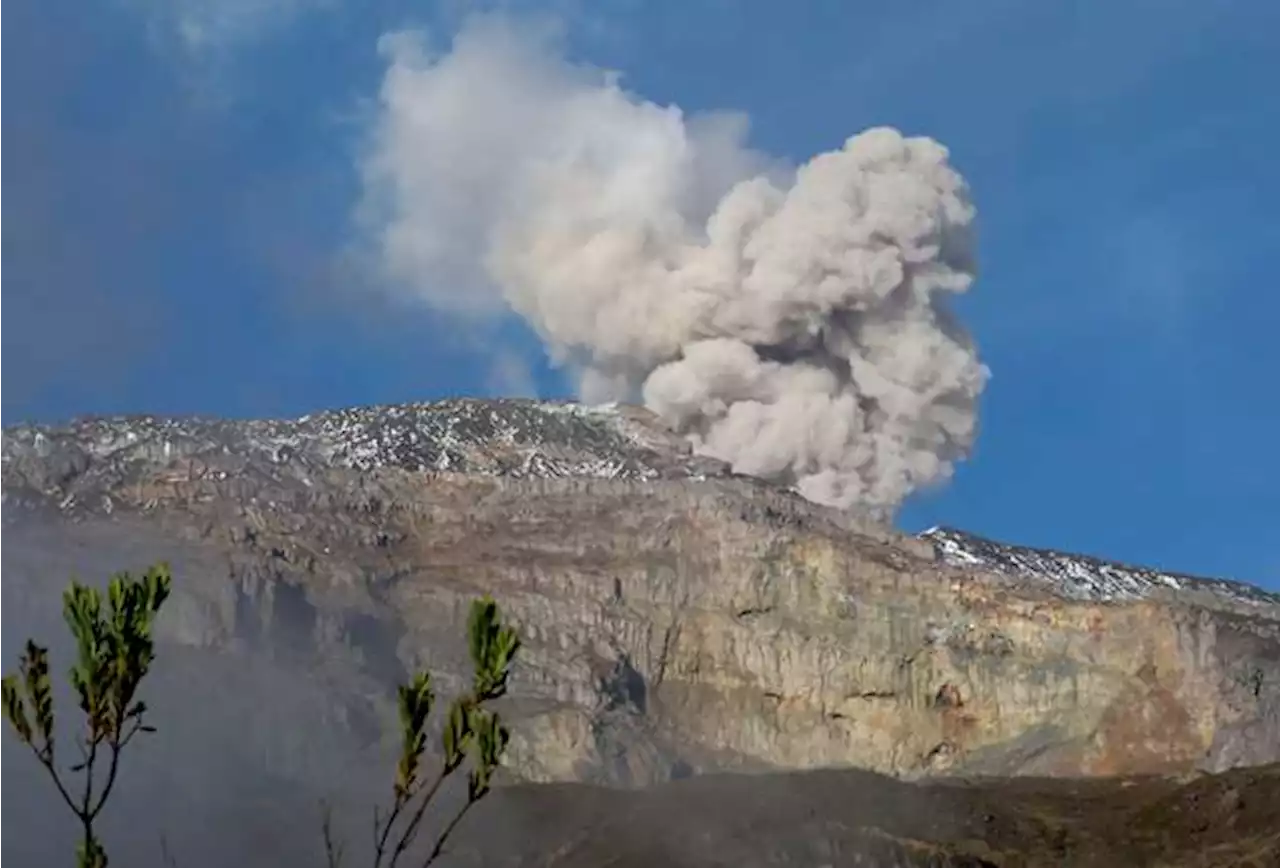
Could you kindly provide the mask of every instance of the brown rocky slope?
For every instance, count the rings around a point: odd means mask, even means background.
[[[510,832],[507,846],[477,837],[484,844],[458,849],[476,865],[572,868],[663,868],[785,866],[929,866],[933,868],[1014,868],[1078,866],[1164,868],[1275,868],[1280,865],[1280,763],[1178,781],[1167,778],[1030,778],[967,780],[944,778],[911,784],[852,769],[767,774],[762,776],[712,775],[669,783],[638,791],[607,790],[574,784],[527,786],[502,791],[471,820],[472,833],[502,823]]]
[[[494,594],[523,630],[526,648],[511,712],[518,718],[512,768],[525,779],[646,783],[699,771],[789,769],[852,765],[904,776],[945,772],[1090,775],[1213,770],[1280,759],[1280,599],[1247,586],[1201,581],[993,544],[945,530],[914,539],[892,534],[689,455],[681,443],[640,410],[519,402],[461,401],[330,413],[292,422],[210,422],[140,418],[89,421],[58,429],[22,427],[4,433],[5,540],[48,522],[85,541],[160,534],[211,566],[182,579],[166,635],[185,645],[232,648],[275,635],[343,661],[376,681],[424,661],[459,672],[454,635],[467,599],[483,590]]]

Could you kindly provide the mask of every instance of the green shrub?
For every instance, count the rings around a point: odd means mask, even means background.
[[[443,828],[422,865],[430,865],[442,854],[445,843],[470,808],[489,792],[493,775],[499,765],[510,736],[497,713],[485,705],[505,694],[511,666],[520,643],[513,629],[502,624],[496,603],[488,595],[473,602],[468,621],[468,644],[474,672],[471,690],[451,702],[441,733],[441,765],[429,783],[421,768],[426,746],[426,723],[435,700],[430,674],[422,670],[398,690],[401,748],[395,772],[392,805],[385,813],[374,808],[375,848],[373,866],[396,866],[416,840],[426,813],[444,782],[462,767],[469,753],[472,760],[468,776],[466,800]],[[333,845],[327,821],[324,838],[331,868],[338,866],[341,854]]]
[[[156,614],[170,592],[171,578],[167,565],[159,564],[137,579],[124,572],[110,578],[105,613],[101,592],[73,581],[63,595],[64,615],[76,644],[76,659],[68,675],[86,722],[76,741],[81,761],[71,766],[68,772],[81,776],[82,786],[73,787],[60,769],[56,750],[55,719],[47,649],[28,639],[16,675],[6,675],[1,682],[4,715],[23,743],[28,745],[81,825],[81,835],[77,850],[77,864],[83,868],[105,868],[108,858],[93,828],[115,785],[122,751],[138,733],[155,731],[144,723],[146,704],[134,698],[154,659],[152,628]],[[105,760],[105,779],[99,776]]]
[[[21,741],[28,745],[81,825],[76,864],[82,868],[106,868],[109,859],[93,828],[115,785],[122,751],[137,734],[155,730],[144,722],[147,707],[135,697],[155,658],[152,629],[156,617],[171,590],[169,566],[160,563],[137,579],[123,572],[110,578],[105,613],[101,592],[73,581],[64,593],[64,616],[77,646],[76,660],[68,675],[86,722],[76,743],[82,760],[70,766],[69,774],[81,776],[81,786],[73,788],[55,750],[55,718],[47,649],[28,639],[17,674],[6,675],[2,682],[4,715]],[[392,787],[392,803],[386,811],[374,810],[374,867],[395,866],[418,840],[426,813],[445,781],[469,763],[466,800],[439,833],[421,865],[432,865],[469,809],[487,794],[508,742],[510,733],[488,703],[504,695],[519,640],[513,629],[502,623],[496,603],[488,595],[472,602],[466,635],[474,671],[471,689],[451,702],[441,731],[441,763],[434,776],[424,773],[428,719],[436,700],[429,673],[421,670],[397,690],[401,746]],[[326,811],[323,830],[329,866],[338,866],[343,856]]]

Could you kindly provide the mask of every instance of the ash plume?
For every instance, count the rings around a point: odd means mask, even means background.
[[[538,332],[554,361],[574,371],[584,401],[637,399],[685,433],[699,451],[729,461],[738,471],[795,485],[809,499],[889,516],[911,491],[945,480],[975,442],[977,399],[989,376],[971,341],[946,307],[947,296],[967,291],[973,279],[973,204],[943,145],[886,128],[870,129],[795,169],[746,147],[747,118],[737,113],[686,114],[627,93],[613,73],[561,60],[553,37],[492,16],[468,22],[447,53],[432,56],[414,33],[383,37],[388,64],[368,152],[362,163],[365,188],[360,215],[388,279],[436,308],[467,318],[485,318],[513,309]]]

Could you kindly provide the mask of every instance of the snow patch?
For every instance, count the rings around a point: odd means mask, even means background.
[[[986,570],[1044,581],[1057,593],[1069,599],[1104,601],[1136,600],[1146,598],[1157,590],[1166,588],[1177,591],[1201,591],[1242,603],[1273,606],[1280,603],[1280,596],[1246,584],[1224,580],[1193,577],[1144,567],[1120,564],[1088,556],[1003,544],[951,528],[933,527],[916,536],[932,544],[939,560],[952,566]]]

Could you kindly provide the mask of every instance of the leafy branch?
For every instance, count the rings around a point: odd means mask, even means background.
[[[0,683],[4,716],[20,740],[29,747],[82,827],[76,855],[79,868],[107,868],[108,858],[94,827],[115,786],[122,752],[139,733],[155,732],[146,722],[147,705],[136,697],[156,655],[151,629],[172,587],[169,566],[159,563],[138,579],[122,572],[111,577],[105,598],[99,590],[72,581],[63,596],[64,618],[76,643],[76,657],[68,677],[85,720],[75,743],[80,759],[63,770],[55,732],[55,715],[48,649],[28,639],[16,674],[5,675]],[[441,731],[441,763],[434,776],[426,772],[427,724],[436,699],[430,672],[421,671],[397,691],[401,744],[393,782],[391,807],[385,812],[373,811],[374,868],[395,868],[419,839],[427,813],[447,779],[467,766],[467,799],[448,820],[420,864],[428,867],[442,855],[446,844],[471,807],[487,795],[509,741],[509,730],[488,704],[506,694],[510,670],[521,643],[513,629],[502,622],[496,603],[488,595],[472,602],[466,635],[474,672],[471,689],[451,702]],[[330,868],[338,868],[344,849],[334,838],[330,812],[326,806],[323,822],[324,844]],[[162,837],[162,852],[167,864],[173,860]]]
[[[424,868],[441,857],[447,842],[470,808],[490,791],[493,773],[497,770],[509,740],[509,732],[497,713],[485,705],[505,695],[512,662],[520,644],[515,631],[502,623],[496,603],[487,595],[472,603],[468,621],[468,644],[474,671],[472,689],[451,702],[441,734],[441,765],[433,776],[424,775],[423,760],[427,743],[426,726],[436,698],[429,672],[421,671],[397,691],[401,739],[400,754],[396,765],[391,807],[385,813],[375,808],[373,826],[374,868],[395,868],[417,840],[425,817],[445,781],[461,769],[470,755],[466,800],[445,825],[423,861]],[[324,829],[329,865],[334,868],[341,862],[341,848],[334,844],[327,814]]]
[[[64,618],[76,643],[76,659],[68,675],[86,722],[75,743],[81,760],[69,767],[69,773],[83,776],[78,793],[59,768],[55,734],[55,717],[47,649],[29,639],[19,661],[19,673],[3,676],[0,687],[4,716],[23,743],[27,744],[49,775],[60,796],[81,824],[81,838],[76,852],[79,868],[106,868],[108,858],[93,828],[116,783],[121,753],[138,733],[155,731],[145,723],[146,705],[135,696],[155,657],[152,630],[157,613],[171,591],[171,574],[167,564],[158,564],[136,579],[127,573],[116,574],[109,580],[105,611],[101,592],[73,581],[63,595]]]

